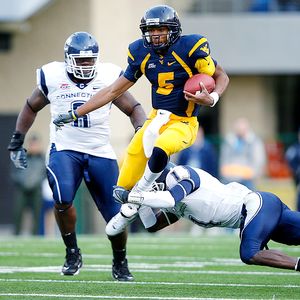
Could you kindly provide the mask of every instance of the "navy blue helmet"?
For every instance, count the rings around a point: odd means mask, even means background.
[[[176,41],[180,36],[182,31],[181,26],[177,12],[171,7],[166,5],[159,5],[153,7],[146,11],[144,15],[141,20],[140,27],[145,47],[153,48],[155,50],[162,50],[167,49],[171,45],[176,42]],[[149,28],[161,27],[166,26],[169,30],[167,41],[168,42],[158,46],[153,45],[149,33]]]
[[[96,68],[99,52],[99,47],[97,42],[95,38],[90,34],[86,32],[75,32],[67,39],[64,46],[65,60],[67,72],[71,74],[75,77],[81,79],[93,79],[96,73]]]

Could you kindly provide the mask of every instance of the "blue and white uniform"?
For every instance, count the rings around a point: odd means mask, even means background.
[[[260,250],[264,248],[270,240],[289,245],[300,245],[300,212],[291,210],[274,194],[267,192],[253,192],[246,187],[238,183],[223,184],[218,180],[203,170],[189,167],[177,166],[167,176],[166,182],[169,186],[169,190],[176,202],[175,206],[171,211],[179,217],[183,217],[188,219],[200,226],[208,227],[217,226],[241,229],[241,233],[240,256],[243,262],[251,264],[250,259]],[[185,180],[192,182],[194,187],[191,191],[186,191],[186,196],[179,198],[176,196],[179,184],[181,190],[185,190]],[[189,175],[186,179],[181,180],[182,169],[187,170]],[[177,172],[180,176],[175,176]]]
[[[120,206],[112,199],[112,187],[116,183],[118,176],[118,167],[116,159],[116,155],[110,143],[110,138],[109,117],[112,103],[110,103],[88,114],[69,124],[66,123],[63,130],[56,130],[55,126],[52,121],[60,114],[70,110],[74,110],[79,106],[86,102],[99,90],[109,85],[119,77],[122,73],[122,69],[114,64],[106,63],[98,64],[96,76],[90,81],[86,83],[75,83],[69,77],[66,71],[66,67],[64,62],[52,62],[43,66],[37,70],[37,83],[40,90],[50,102],[51,119],[50,124],[50,145],[51,145],[47,172],[54,199],[57,203],[64,204],[69,204],[73,202],[77,190],[82,180],[84,180],[99,210],[107,221],[119,211]]]
[[[175,166],[166,176],[166,180],[167,191],[145,192],[131,192],[128,197],[128,201],[132,203],[138,203],[156,208],[161,207],[164,211],[176,215],[178,219],[183,218],[187,219],[202,227],[215,227],[240,228],[241,232],[240,256],[242,261],[249,264],[251,259],[257,252],[265,247],[270,240],[289,245],[300,245],[300,212],[291,210],[274,194],[267,192],[253,192],[243,185],[235,182],[227,184],[223,184],[217,179],[206,172],[200,169],[187,166]]]

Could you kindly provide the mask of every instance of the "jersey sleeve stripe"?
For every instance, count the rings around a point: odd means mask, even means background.
[[[149,52],[143,60],[140,67],[141,68],[141,72],[144,74],[145,74],[145,70],[146,64],[150,57],[150,53]]]
[[[129,49],[128,50],[128,56],[133,62],[135,60],[131,53]]]
[[[43,69],[40,69],[39,75],[40,77],[40,84],[42,91],[47,98],[48,95],[48,88],[46,84],[45,74],[44,73]]]
[[[199,46],[205,42],[207,42],[207,39],[203,37],[203,38],[200,39],[193,47],[190,51],[188,55],[190,56],[188,57],[192,56],[192,55],[196,50]]]

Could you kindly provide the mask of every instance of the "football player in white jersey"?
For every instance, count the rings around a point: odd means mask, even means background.
[[[55,203],[55,217],[66,247],[66,259],[62,269],[62,275],[74,275],[78,273],[82,263],[81,251],[78,246],[75,229],[76,221],[76,213],[73,203],[76,192],[83,179],[99,211],[107,223],[120,209],[120,205],[113,200],[112,196],[113,186],[116,184],[119,172],[115,153],[110,143],[109,136],[109,118],[111,103],[98,109],[70,124],[66,124],[64,130],[56,130],[55,126],[52,121],[61,113],[67,110],[72,110],[86,102],[98,91],[114,82],[123,72],[121,68],[111,63],[98,63],[99,49],[98,44],[95,38],[87,32],[75,32],[66,40],[64,48],[65,56],[65,62],[53,62],[43,65],[37,72],[37,85],[32,94],[27,100],[17,119],[15,131],[8,147],[12,160],[17,168],[23,169],[27,167],[26,156],[26,151],[23,147],[23,142],[26,134],[32,125],[38,112],[49,104],[51,113],[50,132],[50,146],[49,161],[47,165],[47,173],[49,184],[52,190]],[[122,281],[134,280],[128,268],[126,254],[127,231],[125,231],[116,236],[108,236],[111,242],[113,253],[113,261],[112,274],[115,279]],[[128,91],[112,102],[129,117],[134,129],[139,129],[147,118],[142,107]]]
[[[121,203],[132,203],[136,205],[144,205],[154,208],[162,208],[155,216],[156,220],[155,224],[146,229],[150,232],[155,232],[177,221],[182,217],[191,221],[200,226],[208,228],[215,227],[240,228],[240,258],[245,263],[300,271],[300,265],[299,258],[289,256],[277,250],[270,250],[267,245],[270,240],[287,245],[300,245],[300,212],[290,210],[275,194],[267,192],[254,192],[243,185],[235,182],[223,184],[217,179],[201,169],[184,166],[173,166],[169,165],[158,181],[163,181],[166,186],[166,190],[158,189],[147,192],[134,190],[130,192],[121,187],[116,188],[114,192],[115,198]],[[106,231],[112,235],[117,234],[117,229],[122,230],[123,217],[118,214],[106,225]]]

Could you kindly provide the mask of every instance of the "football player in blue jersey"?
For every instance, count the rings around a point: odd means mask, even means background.
[[[232,182],[228,184],[223,184],[217,179],[203,170],[186,166],[173,166],[169,163],[164,172],[157,181],[165,183],[166,189],[157,189],[153,191],[138,191],[134,190],[130,192],[121,187],[116,187],[114,191],[117,199],[122,203],[132,203],[136,205],[146,205],[153,208],[163,208],[156,215],[152,212],[155,223],[150,227],[146,229],[150,232],[155,232],[167,226],[176,222],[182,217],[202,227],[208,228],[215,227],[226,227],[240,230],[240,258],[245,263],[300,271],[300,258],[289,256],[278,250],[269,249],[267,244],[270,240],[287,245],[300,245],[300,212],[290,210],[275,194],[268,192],[252,191],[245,186],[236,182]],[[107,227],[111,227],[109,222]]]
[[[120,67],[110,63],[98,63],[99,47],[95,38],[87,32],[76,32],[67,39],[64,47],[65,55],[65,62],[53,62],[43,65],[37,72],[37,86],[26,102],[18,117],[14,134],[8,147],[12,160],[17,168],[23,169],[27,167],[26,156],[26,151],[23,147],[23,142],[26,134],[32,125],[38,112],[49,104],[51,108],[50,145],[49,161],[47,165],[47,173],[49,184],[52,190],[55,203],[55,215],[66,249],[66,259],[62,269],[62,275],[77,275],[82,265],[81,251],[78,246],[75,228],[76,222],[76,211],[73,203],[75,195],[83,179],[99,211],[107,223],[120,210],[120,206],[113,199],[112,195],[113,185],[116,184],[119,172],[116,156],[109,140],[109,117],[112,103],[94,111],[72,124],[68,124],[64,130],[56,130],[53,120],[59,113],[73,109],[89,100],[91,96],[101,89],[109,85],[123,73]],[[129,271],[126,256],[127,231],[123,231],[120,235],[109,237],[113,252],[113,261],[112,274],[115,279],[122,281],[133,280],[133,276]],[[129,117],[134,129],[144,124],[146,116],[141,106],[130,93],[126,92],[112,102],[125,114]]]
[[[201,105],[213,107],[217,102],[229,83],[229,78],[221,66],[211,57],[209,44],[206,38],[199,34],[181,35],[181,24],[176,11],[167,5],[158,5],[147,10],[141,20],[140,27],[142,34],[142,38],[135,41],[129,45],[128,54],[128,65],[125,73],[116,80],[113,84],[97,93],[85,104],[66,114],[59,115],[53,122],[58,126],[75,121],[80,117],[106,104],[119,96],[135,84],[138,79],[144,74],[151,84],[152,96],[152,110],[142,128],[135,134],[128,147],[118,180],[118,185],[128,189],[147,190],[165,168],[171,155],[188,147],[194,143],[198,129],[197,117]],[[184,85],[188,78],[197,73],[204,73],[214,77],[216,83],[214,91],[210,93],[204,87],[201,93],[194,95],[184,91]],[[126,226],[126,221],[131,222],[138,212],[143,222],[143,214],[147,215],[148,208],[142,207],[138,210],[133,206],[123,205],[119,216],[122,220],[113,226]]]

